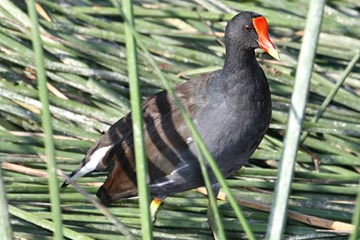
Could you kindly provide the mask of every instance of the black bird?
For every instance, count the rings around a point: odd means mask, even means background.
[[[224,176],[228,177],[241,168],[257,148],[268,128],[271,117],[271,96],[266,76],[255,58],[255,49],[259,47],[279,61],[278,52],[268,36],[268,26],[265,18],[257,13],[245,11],[238,14],[229,21],[226,28],[224,38],[226,49],[225,63],[221,70],[203,74],[199,77],[193,78],[175,88],[176,95],[181,101],[197,127],[205,143],[214,157]],[[145,136],[146,151],[149,167],[149,181],[150,192],[154,199],[162,199],[171,194],[188,190],[205,185],[202,176],[197,157],[197,153],[192,136],[178,109],[165,90],[148,98],[142,105]],[[138,192],[137,188],[131,115],[128,114],[113,125],[89,150],[77,169],[70,174],[70,179],[74,180],[93,171],[109,171],[108,177],[98,191],[97,195],[104,204],[109,204],[119,199],[136,196]],[[160,201],[153,201],[152,208],[156,209],[160,205]],[[216,184],[216,179],[208,166],[212,182]],[[70,183],[65,180],[63,187]]]

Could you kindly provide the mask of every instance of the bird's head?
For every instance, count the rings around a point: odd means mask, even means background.
[[[268,26],[265,17],[253,12],[245,11],[238,14],[230,20],[226,28],[225,33],[225,44],[228,45],[231,41],[231,44],[235,44],[239,47],[243,49],[254,49],[259,47],[271,56],[278,60],[279,60],[279,55],[277,50],[275,46],[270,39],[268,32]]]

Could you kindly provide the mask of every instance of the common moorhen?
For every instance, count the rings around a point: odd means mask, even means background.
[[[205,143],[214,157],[224,176],[227,177],[239,169],[248,160],[259,144],[268,128],[271,117],[271,98],[268,83],[265,75],[255,57],[255,49],[259,47],[276,59],[280,59],[278,53],[268,35],[268,26],[265,18],[257,13],[245,11],[238,14],[228,23],[225,31],[226,59],[222,70],[211,72],[189,80],[175,89],[176,94],[193,120]],[[155,198],[163,198],[171,194],[188,190],[204,185],[197,157],[197,153],[192,136],[178,109],[165,90],[149,98],[142,104],[146,151],[149,167],[149,185],[151,195]],[[134,155],[131,115],[128,114],[113,125],[89,150],[77,169],[70,174],[71,181],[94,171],[109,171],[108,177],[96,194],[104,204],[108,204],[119,199],[137,196],[136,169]],[[211,179],[215,184],[216,180],[208,166]],[[69,185],[69,181],[65,181],[63,186]]]

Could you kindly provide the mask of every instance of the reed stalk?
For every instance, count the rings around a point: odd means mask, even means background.
[[[317,44],[320,31],[325,0],[320,1],[312,0],[309,4],[309,11],[305,28],[305,32],[299,57],[299,60],[293,93],[291,100],[287,129],[284,141],[284,149],[283,147],[280,163],[277,182],[275,190],[272,211],[269,219],[269,223],[266,238],[269,240],[273,240],[282,239],[286,222],[288,199],[290,192],[294,169],[295,162],[302,123],[304,116],[304,112],[308,94]]]
[[[53,139],[53,133],[51,117],[49,109],[48,92],[46,84],[46,77],[43,59],[43,52],[38,23],[38,19],[35,7],[35,0],[31,0],[27,2],[29,14],[31,21],[32,42],[35,55],[36,69],[36,73],[38,81],[39,97],[42,104],[42,124],[44,131],[44,139],[46,162],[49,175],[49,185],[52,219],[54,223],[54,239],[59,240],[63,239],[63,229],[61,216],[60,199],[58,182],[56,170],[55,149]]]

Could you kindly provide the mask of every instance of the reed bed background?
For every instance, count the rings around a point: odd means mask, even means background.
[[[257,240],[265,237],[287,120],[297,66],[297,61],[308,9],[308,1],[251,1],[247,2],[210,0],[178,1],[163,0],[159,1],[134,1],[134,13],[137,36],[149,51],[170,86],[175,86],[198,74],[220,68],[224,58],[222,39],[225,23],[236,13],[243,10],[251,10],[265,15],[269,23],[271,36],[280,51],[281,62],[274,61],[259,50],[258,58],[269,80],[273,102],[273,117],[269,132],[249,163],[227,182],[241,207]],[[360,55],[360,4],[352,0],[342,1],[327,1],[314,66],[297,159],[289,202],[289,216],[285,230],[286,239],[348,239],[350,231],[359,220],[359,203],[356,212],[356,197],[359,193],[360,149],[360,66],[357,62]],[[125,41],[125,25],[118,9],[109,1],[82,0],[53,2],[40,0],[36,9],[39,15],[40,31],[44,46],[44,61],[53,127],[56,164],[66,174],[76,167],[89,147],[107,128],[130,110],[130,100]],[[12,233],[15,238],[30,239],[52,239],[52,231],[56,228],[52,222],[47,166],[44,160],[43,129],[41,122],[41,105],[36,81],[34,53],[31,41],[30,22],[26,2],[2,0],[0,4],[0,157],[2,165],[2,177],[5,187]],[[90,201],[105,178],[105,174],[94,174],[77,182],[89,195],[80,194],[73,186],[60,190],[63,230],[64,237],[71,239],[119,239],[130,232],[136,237],[142,237],[138,199],[121,200],[105,210]],[[159,210],[152,231],[155,239],[214,239],[207,218],[208,198],[196,191],[189,191],[167,198]],[[163,86],[155,70],[147,60],[145,52],[140,49],[138,53],[138,70],[141,83],[141,93],[144,98],[161,90]],[[229,202],[219,200],[218,205],[227,239],[246,238],[245,234]],[[6,219],[6,211],[1,211],[1,219]]]

